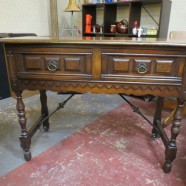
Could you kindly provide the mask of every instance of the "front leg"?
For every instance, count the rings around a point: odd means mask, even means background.
[[[178,102],[176,110],[174,114],[174,117],[172,123],[171,134],[171,138],[168,144],[167,145],[165,152],[165,156],[164,171],[165,172],[167,173],[171,171],[172,163],[175,158],[176,158],[177,150],[176,139],[179,133],[180,129],[182,116],[182,112],[184,107],[184,100],[178,99],[177,100]]]
[[[26,127],[26,123],[27,121],[26,117],[25,106],[22,99],[21,92],[20,92],[16,93],[16,95],[17,102],[16,106],[18,118],[18,121],[21,127],[21,134],[19,138],[20,140],[20,144],[24,151],[24,156],[25,160],[29,161],[31,158],[30,146],[31,144],[31,137],[30,137]]]

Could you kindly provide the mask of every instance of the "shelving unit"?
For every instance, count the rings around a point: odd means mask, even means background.
[[[138,36],[132,34],[132,29],[134,26],[134,21],[137,21],[139,26],[144,26],[142,25],[141,24],[141,18],[142,10],[146,11],[144,7],[149,5],[154,6],[158,4],[160,6],[159,19],[157,23],[158,25],[158,31],[156,35],[142,35],[142,37],[165,37],[167,36],[169,20],[170,16],[171,5],[171,1],[169,0],[131,0],[133,1],[115,2],[111,3],[89,4],[84,4],[82,7],[82,30],[83,36],[110,36],[115,37],[115,36],[119,37],[123,36],[124,37],[134,37]],[[129,10],[128,16],[127,18],[123,17],[128,21],[128,33],[124,34],[118,33],[110,33],[110,26],[116,23],[118,10],[119,8],[121,11],[123,6],[123,9],[127,7]],[[102,19],[103,27],[103,31],[102,33],[96,32],[86,33],[85,31],[86,19],[85,21],[86,14],[91,14],[92,16],[92,25],[96,25],[97,23],[97,16],[98,18],[97,11],[98,9],[102,10],[103,16],[103,21]],[[147,15],[153,20],[153,16],[148,12],[147,11]]]

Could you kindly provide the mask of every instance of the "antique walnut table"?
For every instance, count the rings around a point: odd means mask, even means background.
[[[20,143],[24,151],[24,157],[28,162],[31,158],[30,146],[31,144],[31,139],[41,125],[47,130],[49,129],[48,112],[46,90],[61,92],[73,92],[84,93],[88,92],[95,93],[120,94],[123,98],[123,94],[131,95],[150,95],[157,96],[156,110],[152,124],[152,137],[155,138],[161,137],[165,147],[165,155],[164,172],[170,172],[173,161],[176,157],[177,150],[176,139],[180,130],[182,115],[182,111],[186,97],[186,41],[167,40],[151,38],[107,38],[97,37],[93,38],[89,37],[81,38],[59,38],[22,37],[20,38],[1,39],[0,42],[4,43],[11,86],[17,97],[17,103],[18,121],[21,127]],[[41,116],[33,125],[29,130],[26,126],[27,122],[25,108],[21,95],[24,90],[40,90],[41,112]],[[163,97],[175,97],[177,100],[177,106],[172,123],[170,140],[168,137],[161,122],[161,115],[163,104]],[[64,104],[58,105],[63,108]]]

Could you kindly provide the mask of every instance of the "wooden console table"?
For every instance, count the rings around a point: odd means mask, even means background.
[[[81,93],[90,92],[95,93],[143,95],[148,94],[158,96],[156,109],[153,122],[152,136],[156,138],[160,136],[165,146],[165,157],[164,172],[170,172],[172,162],[176,157],[177,150],[176,141],[177,136],[180,130],[181,120],[181,114],[186,96],[186,41],[162,40],[146,38],[102,38],[98,37],[94,38],[57,39],[33,37],[33,38],[26,37],[24,38],[13,38],[0,40],[4,45],[6,52],[8,66],[12,90],[17,94],[17,102],[18,120],[21,127],[20,143],[24,151],[25,160],[31,160],[31,155],[30,148],[31,142],[31,138],[42,124],[48,131],[49,127],[49,122],[47,118],[43,123],[43,119],[49,115],[47,105],[47,101],[46,90],[57,91],[75,91]],[[41,103],[41,116],[31,128],[27,130],[26,123],[27,122],[25,108],[21,95],[23,90],[39,90]],[[170,140],[167,136],[161,123],[161,114],[163,103],[163,97],[176,97],[178,103],[172,124]]]

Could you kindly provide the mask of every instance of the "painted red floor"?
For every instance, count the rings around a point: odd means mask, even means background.
[[[173,163],[172,173],[166,174],[162,171],[162,166],[164,162],[164,146],[160,139],[155,141],[150,139],[151,126],[148,125],[141,117],[134,113],[128,105],[122,103],[122,105],[95,121],[80,131],[78,131],[55,146],[42,153],[38,156],[33,158],[31,161],[26,163],[0,178],[0,186],[21,186],[26,185],[63,186],[142,186],[146,185],[151,186],[182,186],[186,185],[186,150],[185,146],[186,142],[186,126],[182,126],[182,130],[178,138],[178,146],[179,148],[177,158]],[[154,105],[140,100],[135,100],[135,104],[139,105],[142,109],[147,108],[144,112],[148,118],[152,120]],[[168,132],[170,127],[167,127]],[[183,123],[186,122],[184,118]]]

